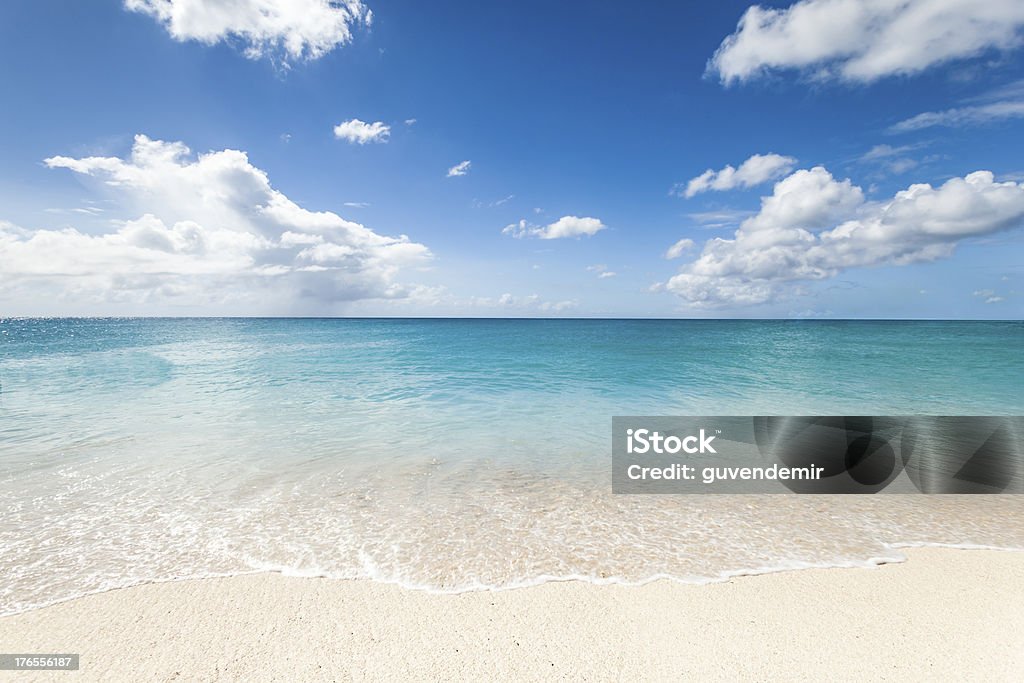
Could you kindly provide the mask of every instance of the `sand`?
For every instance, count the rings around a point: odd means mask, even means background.
[[[0,673],[0,680],[113,681],[528,680],[951,680],[1024,681],[1024,553],[924,548],[907,551],[909,562],[868,569],[816,569],[737,578],[721,584],[695,585],[659,581],[638,587],[562,582],[512,590],[443,595],[372,582],[288,577],[270,574],[152,584],[88,596],[0,620],[0,652],[81,653],[81,668],[78,672]]]

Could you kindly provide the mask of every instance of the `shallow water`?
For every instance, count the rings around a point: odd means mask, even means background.
[[[264,570],[388,581],[441,591],[516,586],[557,578],[639,582],[662,576],[705,582],[733,574],[809,566],[857,565],[899,559],[898,546],[931,543],[1024,549],[1024,498],[1017,496],[615,496],[609,483],[612,415],[897,414],[1024,414],[1024,325],[1019,323],[949,322],[118,319],[13,319],[0,325],[0,615],[83,594],[150,581]]]

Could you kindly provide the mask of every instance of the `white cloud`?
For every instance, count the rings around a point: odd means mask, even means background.
[[[904,145],[895,147],[887,144],[880,144],[873,147],[859,158],[860,161],[867,162],[889,159],[901,156],[918,148],[918,145]]]
[[[900,122],[891,127],[890,131],[898,133],[914,131],[937,126],[950,127],[961,127],[985,124],[1007,119],[1024,117],[1024,100],[1017,101],[1001,101],[984,104],[953,108],[937,112],[925,112]]]
[[[777,178],[789,172],[797,162],[795,158],[770,153],[765,155],[755,154],[742,163],[738,169],[728,165],[717,171],[710,169],[689,181],[683,189],[682,183],[673,188],[674,193],[690,198],[699,193],[711,190],[716,191],[730,190],[739,187],[752,187]]]
[[[998,295],[994,290],[988,289],[978,290],[973,292],[973,296],[982,298],[986,304],[992,304],[1004,301],[1004,297]]]
[[[1018,80],[1001,86],[975,97],[960,101],[959,106],[941,111],[925,112],[899,122],[888,129],[892,133],[905,133],[935,127],[963,127],[983,125],[1011,119],[1024,117],[1024,80]]]
[[[992,172],[980,171],[949,180],[939,187],[917,183],[884,202],[866,202],[862,191],[848,180],[838,181],[822,167],[798,171],[776,184],[772,195],[763,198],[760,212],[742,223],[732,239],[713,238],[706,243],[700,256],[665,284],[665,288],[696,306],[762,304],[792,292],[796,283],[828,279],[849,268],[908,264],[950,257],[959,241],[1020,226],[1024,217],[1024,184],[995,181]]]
[[[834,312],[831,310],[820,310],[809,308],[808,309],[789,311],[789,317],[794,318],[808,319],[813,318],[828,318],[834,316]]]
[[[472,305],[481,308],[499,308],[514,311],[520,315],[525,313],[538,312],[548,314],[564,312],[576,308],[578,304],[577,300],[546,301],[536,294],[525,296],[516,296],[509,293],[505,293],[496,299],[485,297],[476,297],[472,299]]]
[[[507,226],[502,230],[503,234],[508,234],[516,238],[535,237],[542,239],[554,239],[585,236],[592,236],[607,227],[599,219],[590,217],[564,216],[553,223],[543,226],[536,226],[524,219]]]
[[[694,247],[695,244],[693,240],[688,238],[682,238],[675,243],[665,252],[665,258],[671,260],[679,257],[688,250]]]
[[[562,313],[577,308],[579,304],[576,300],[563,300],[561,301],[541,302],[538,307],[542,312],[553,313]]]
[[[617,273],[609,270],[606,264],[596,264],[587,267],[586,271],[596,273],[599,279],[603,279],[615,277]]]
[[[859,157],[858,162],[876,167],[879,171],[895,175],[903,174],[917,167],[922,163],[926,163],[938,159],[938,155],[929,155],[920,160],[906,155],[923,147],[924,143],[896,146],[882,144],[876,145],[867,152]],[[879,177],[876,172],[875,177]],[[873,191],[873,187],[868,189]]]
[[[405,119],[404,123],[408,126],[411,126],[418,122],[416,118],[407,118],[409,119]]]
[[[748,8],[740,20],[735,32],[724,40],[708,64],[708,71],[717,75],[724,84],[749,80],[775,69],[798,69],[818,79],[833,78],[857,82],[869,82],[886,76],[915,74],[935,65],[979,55],[990,50],[1009,50],[1019,46],[1024,25],[1024,4],[1018,0],[818,0],[802,0],[787,8],[775,9],[755,5]]]
[[[471,161],[465,160],[448,169],[447,177],[454,177],[465,176],[469,172],[471,165]]]
[[[747,210],[723,209],[717,210],[689,213],[688,217],[705,229],[718,229],[726,227],[738,225],[742,220],[754,214],[755,212]]]
[[[209,45],[234,39],[242,43],[247,57],[255,59],[266,56],[283,61],[315,60],[339,46],[351,43],[353,27],[372,23],[372,12],[358,0],[124,0],[126,9],[148,15],[159,21],[174,39],[181,42],[192,40]]]
[[[516,197],[510,194],[499,199],[488,202],[482,201],[478,199],[473,199],[472,206],[475,208],[494,208],[506,204]]]
[[[390,135],[390,127],[379,121],[370,123],[355,118],[341,123],[334,127],[334,134],[336,138],[363,145],[371,142],[386,143]]]
[[[101,179],[133,219],[113,222],[113,232],[90,234],[71,228],[60,230],[24,230],[7,224],[0,228],[0,291],[7,294],[25,283],[69,302],[120,301],[142,303],[160,300],[192,306],[246,300],[257,306],[270,298],[283,307],[300,299],[319,305],[370,298],[399,298],[408,295],[409,287],[396,281],[402,270],[423,265],[431,256],[427,248],[404,237],[387,237],[329,211],[316,212],[304,209],[273,188],[265,172],[252,165],[243,151],[225,150],[193,156],[183,143],[157,141],[138,135],[128,160],[114,157],[51,157],[44,164]]]
[[[917,160],[909,158],[898,158],[890,161],[885,164],[885,169],[890,173],[898,175],[916,168],[919,164]]]

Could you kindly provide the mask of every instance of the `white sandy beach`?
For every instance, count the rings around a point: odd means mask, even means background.
[[[78,672],[2,673],[1,680],[123,681],[490,680],[989,680],[1021,680],[1024,675],[1024,553],[929,548],[908,550],[909,562],[870,569],[807,570],[738,578],[722,584],[690,585],[663,580],[639,587],[563,582],[513,590],[442,595],[365,581],[295,578],[271,574],[153,584],[93,595],[0,620],[0,640],[3,652],[81,653],[81,668]]]

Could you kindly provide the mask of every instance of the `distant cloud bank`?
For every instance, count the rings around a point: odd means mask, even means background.
[[[388,237],[329,211],[306,210],[272,187],[266,172],[252,165],[243,151],[225,150],[195,155],[181,142],[165,142],[137,135],[129,158],[56,156],[44,160],[47,167],[100,178],[121,203],[136,212],[133,218],[111,222],[113,230],[102,234],[85,233],[70,227],[58,230],[28,230],[0,223],[0,278],[7,293],[28,285],[36,297],[46,295],[79,302],[123,302],[202,306],[227,302],[260,306],[273,300],[284,305],[305,299],[323,304],[369,299],[405,298],[414,289],[398,281],[399,274],[427,263],[432,257],[427,247],[402,236]]]

